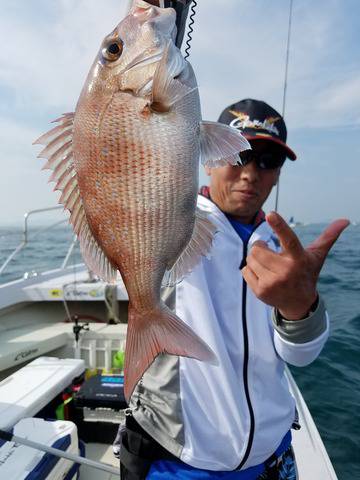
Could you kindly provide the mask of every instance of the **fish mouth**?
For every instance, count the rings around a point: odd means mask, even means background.
[[[127,72],[134,69],[141,68],[144,66],[159,62],[163,56],[163,52],[159,52],[157,53],[152,55],[146,58],[140,58],[138,57],[128,64],[121,73]]]

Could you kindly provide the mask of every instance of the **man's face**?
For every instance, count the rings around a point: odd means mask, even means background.
[[[211,177],[210,186],[210,195],[212,200],[223,212],[231,215],[235,218],[243,223],[251,223],[256,213],[260,210],[270,193],[274,185],[276,185],[280,172],[280,168],[266,170],[260,169],[253,160],[244,166],[234,166],[228,165],[223,167],[213,168],[206,168],[206,173]],[[260,140],[250,141],[252,149],[255,153],[264,153],[275,152],[280,154],[278,147],[265,140]]]

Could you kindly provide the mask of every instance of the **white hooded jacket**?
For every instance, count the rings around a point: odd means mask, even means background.
[[[218,229],[212,250],[210,259],[204,258],[191,274],[176,286],[175,310],[177,315],[197,333],[213,350],[219,360],[218,366],[188,358],[160,355],[150,367],[135,390],[130,402],[135,420],[165,448],[185,462],[197,468],[220,471],[243,469],[262,463],[272,455],[291,426],[295,418],[295,402],[290,393],[284,372],[285,362],[293,365],[302,366],[312,362],[319,354],[328,336],[328,320],[324,310],[313,314],[326,316],[325,327],[319,336],[305,343],[294,343],[283,337],[274,326],[272,320],[272,309],[257,298],[243,279],[240,268],[252,244],[257,240],[265,241],[272,249],[277,250],[277,240],[266,222],[262,222],[253,232],[247,246],[243,242],[224,214],[209,199],[199,196],[198,207],[210,213]]]

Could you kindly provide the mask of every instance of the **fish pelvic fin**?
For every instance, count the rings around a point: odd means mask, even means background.
[[[250,150],[251,146],[244,136],[235,128],[218,122],[202,121],[200,124],[200,157],[203,165],[211,168],[216,167],[224,166],[228,164],[232,165],[236,165],[239,159],[238,154],[245,150]]]
[[[169,111],[173,105],[184,99],[188,95],[198,89],[197,85],[191,86],[185,84],[177,78],[188,68],[188,64],[184,59],[179,49],[174,45],[173,41],[169,41],[159,62],[155,72],[153,80],[151,110],[160,113],[164,113]]]
[[[118,272],[116,267],[112,263],[99,245],[92,233],[84,212],[84,222],[79,235],[80,249],[84,261],[89,269],[99,277],[109,283],[116,283]]]
[[[53,121],[59,124],[37,139],[33,144],[42,144],[44,147],[37,157],[48,159],[43,169],[48,169],[52,171],[49,181],[54,181],[55,185],[54,190],[59,190],[61,194],[59,201],[70,213],[69,221],[71,224],[75,233],[79,239],[81,252],[85,262],[90,270],[103,279],[110,282],[114,282],[117,275],[117,270],[106,256],[98,244],[91,231],[87,221],[84,206],[82,201],[75,168],[74,161],[72,144],[74,117],[75,113],[67,113]]]
[[[124,377],[125,377],[124,388],[125,397],[128,403],[135,387],[142,377],[144,373],[159,354],[168,354],[188,357],[203,361],[207,361],[216,365],[218,362],[215,354],[204,341],[162,302],[159,307],[147,312],[139,312],[129,303],[129,318],[126,343]]]
[[[210,217],[207,213],[196,207],[195,216],[195,222],[192,236],[188,244],[176,261],[165,273],[162,283],[163,286],[172,286],[182,281],[184,277],[190,273],[200,262],[202,257],[206,257],[209,258],[213,240],[217,230]]]

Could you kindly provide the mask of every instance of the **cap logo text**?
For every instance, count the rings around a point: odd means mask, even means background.
[[[248,114],[233,110],[228,111],[236,117],[231,121],[230,126],[241,130],[247,128],[258,129],[262,129],[274,134],[280,136],[278,128],[273,124],[277,121],[282,117],[269,117],[262,121],[255,119],[251,120]]]

